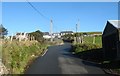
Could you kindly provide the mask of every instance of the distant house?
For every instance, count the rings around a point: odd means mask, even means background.
[[[59,36],[61,34],[59,33],[53,33],[54,36]]]
[[[73,34],[73,31],[63,31],[61,32],[60,33],[61,36],[68,34]]]
[[[46,39],[50,39],[51,37],[49,33],[50,32],[43,32],[43,38]]]
[[[52,35],[56,38],[61,38],[61,37],[60,33],[53,33]]]
[[[105,58],[110,60],[113,59],[120,59],[120,20],[109,20],[109,22],[108,20],[102,36],[102,41],[103,45],[104,55]]]
[[[102,34],[93,34],[93,36],[102,36]]]
[[[53,33],[52,36],[52,38],[62,38],[60,37],[67,34],[73,34],[73,32],[71,31],[63,31],[59,33]],[[48,39],[49,39],[51,38],[51,34],[50,36],[49,32],[43,32],[43,38]]]

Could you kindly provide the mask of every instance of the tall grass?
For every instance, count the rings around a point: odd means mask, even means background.
[[[47,50],[47,46],[48,45],[39,43],[36,41],[20,41],[22,42],[15,41],[9,42],[11,41],[3,41],[2,50],[2,60],[5,65],[8,69],[10,74],[22,74],[25,70],[26,66],[27,68],[28,63],[34,59],[38,56],[42,54],[43,53],[46,48]]]

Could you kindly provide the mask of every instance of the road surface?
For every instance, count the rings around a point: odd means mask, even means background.
[[[50,47],[49,48],[45,55],[36,59],[33,63],[28,69],[25,73],[26,74],[105,74],[103,70],[99,68],[96,64],[90,62],[84,61],[79,58],[73,56],[69,51],[71,47],[72,46],[68,43],[63,44],[65,45],[52,46]]]

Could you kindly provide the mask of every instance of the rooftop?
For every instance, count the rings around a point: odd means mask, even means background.
[[[44,35],[49,35],[49,32],[43,32]]]
[[[114,26],[117,28],[120,28],[120,20],[108,20],[108,22],[109,22]]]
[[[59,33],[73,33],[73,31],[62,31]]]

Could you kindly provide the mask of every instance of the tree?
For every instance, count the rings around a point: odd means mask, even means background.
[[[41,31],[37,30],[37,31],[29,33],[29,35],[34,36],[35,40],[37,40],[39,42],[43,42],[44,38],[43,40],[43,33]]]
[[[83,35],[89,35],[87,33],[83,33]]]
[[[63,41],[69,41],[70,42],[74,41],[74,35],[70,34],[66,34],[62,36]]]
[[[5,29],[1,23],[0,28],[0,37],[5,37],[3,36],[8,34],[8,30],[6,28]]]

